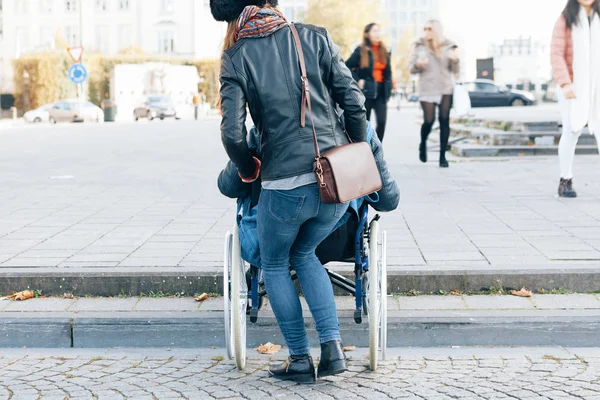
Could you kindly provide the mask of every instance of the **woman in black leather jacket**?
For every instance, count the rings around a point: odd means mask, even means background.
[[[257,230],[263,271],[270,302],[290,352],[290,357],[283,364],[271,366],[270,372],[273,377],[307,383],[315,382],[315,372],[298,294],[289,274],[290,264],[296,272],[315,322],[321,346],[321,360],[318,367],[318,377],[343,373],[347,368],[342,346],[332,287],[325,271],[315,255],[316,246],[326,238],[346,211],[348,204],[325,204],[321,202],[312,165],[315,158],[310,117],[305,127],[301,127],[301,76],[297,52],[288,23],[277,7],[277,0],[250,0],[210,0],[211,11],[216,20],[228,22],[220,75],[221,85],[222,139],[225,149],[243,181],[250,183],[260,178],[262,186],[258,208]],[[297,24],[297,28],[304,52],[316,131],[321,152],[346,144],[348,140],[335,112],[337,103],[345,112],[346,130],[354,142],[365,141],[366,119],[363,96],[326,30],[318,27]],[[253,157],[246,139],[246,104],[261,137],[258,157]]]

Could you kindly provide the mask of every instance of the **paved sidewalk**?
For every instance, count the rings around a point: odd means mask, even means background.
[[[268,376],[267,365],[284,358],[285,354],[268,357],[250,351],[246,370],[240,373],[231,361],[221,361],[221,352],[202,350],[171,351],[149,350],[143,351],[121,350],[58,351],[22,350],[7,351],[0,356],[0,400],[33,399],[71,400],[90,399],[108,400],[131,398],[139,400],[188,399],[305,399],[315,400],[338,399],[425,399],[437,400],[456,399],[529,399],[533,400],[566,399],[600,399],[600,351],[595,349],[531,348],[503,349],[395,349],[376,372],[371,372],[363,351],[350,352],[349,371],[338,376],[322,379],[315,385],[301,385],[278,381]]]
[[[14,277],[43,270],[48,273],[71,271],[76,274],[88,267],[105,276],[132,268],[136,271],[163,271],[173,275],[182,270],[218,275],[221,268],[223,234],[234,222],[234,202],[223,198],[215,188],[216,177],[226,160],[219,140],[218,121],[175,121],[143,124],[83,126],[69,128],[47,126],[25,130],[3,130],[0,136],[0,269]],[[402,189],[401,209],[382,218],[388,233],[390,274],[455,271],[456,278],[474,272],[496,274],[529,271],[567,273],[574,270],[576,274],[560,281],[550,277],[544,283],[593,285],[579,290],[592,290],[598,283],[580,272],[600,272],[600,158],[593,156],[576,157],[575,182],[580,198],[564,200],[556,197],[558,164],[556,158],[478,159],[454,160],[449,170],[438,169],[434,152],[428,165],[423,165],[417,160],[418,127],[415,123],[418,110],[392,111],[385,144],[387,160]]]

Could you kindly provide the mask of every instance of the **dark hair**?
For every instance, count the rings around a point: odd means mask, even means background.
[[[575,25],[579,24],[579,17],[580,9],[581,5],[579,4],[578,0],[568,0],[567,4],[564,9],[562,14],[565,18],[567,26],[570,30]],[[600,17],[600,0],[595,0],[592,6],[593,12],[596,12]]]
[[[360,64],[361,68],[369,68],[369,49],[373,46],[368,36],[368,35],[373,28],[374,27],[379,25],[376,23],[370,23],[364,28],[363,37],[363,42],[361,46],[360,59]],[[378,61],[387,62],[387,50],[382,41],[379,46],[379,53],[376,55],[374,55]]]

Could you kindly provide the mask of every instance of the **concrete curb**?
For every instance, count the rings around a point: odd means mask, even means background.
[[[46,348],[61,347],[92,348],[127,347],[170,347],[181,348],[224,347],[223,313],[217,312],[201,312],[197,313],[179,312],[113,312],[41,313],[4,313],[0,325],[0,347],[4,348],[28,346]],[[600,310],[474,310],[470,311],[426,311],[390,312],[388,316],[388,347],[475,346],[568,346],[589,347],[600,346]],[[265,311],[260,314],[257,324],[248,324],[248,347],[254,347],[264,342],[284,343],[272,313]],[[354,324],[351,312],[340,312],[340,326],[345,345],[368,346],[368,323]],[[318,343],[311,319],[307,318],[306,323],[312,343]]]
[[[77,296],[89,295],[98,296],[115,296],[123,293],[134,296],[152,291],[156,292],[183,293],[187,295],[204,292],[222,294],[222,271],[220,267],[197,269],[180,267],[172,268],[78,268],[68,269],[46,268],[1,268],[0,273],[0,294],[9,294],[16,290],[35,289],[52,296],[71,293]],[[519,289],[524,286],[531,290],[563,288],[573,292],[591,292],[600,290],[600,270],[595,263],[570,265],[551,264],[538,266],[529,265],[525,268],[512,268],[429,269],[419,268],[409,269],[390,266],[388,270],[388,293],[401,293],[415,290],[424,293],[432,293],[442,290],[448,291],[457,290],[468,292],[476,292],[494,285]],[[349,267],[332,268],[346,276],[353,276]],[[336,295],[342,295],[347,293],[337,291]]]

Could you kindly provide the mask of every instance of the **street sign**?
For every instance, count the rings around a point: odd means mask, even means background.
[[[75,84],[81,84],[87,79],[88,75],[88,73],[86,69],[82,64],[77,63],[72,65],[71,66],[68,71],[68,77],[71,82]]]
[[[67,48],[67,51],[74,63],[80,63],[81,60],[83,55],[84,49],[81,45],[76,47],[71,47]]]

